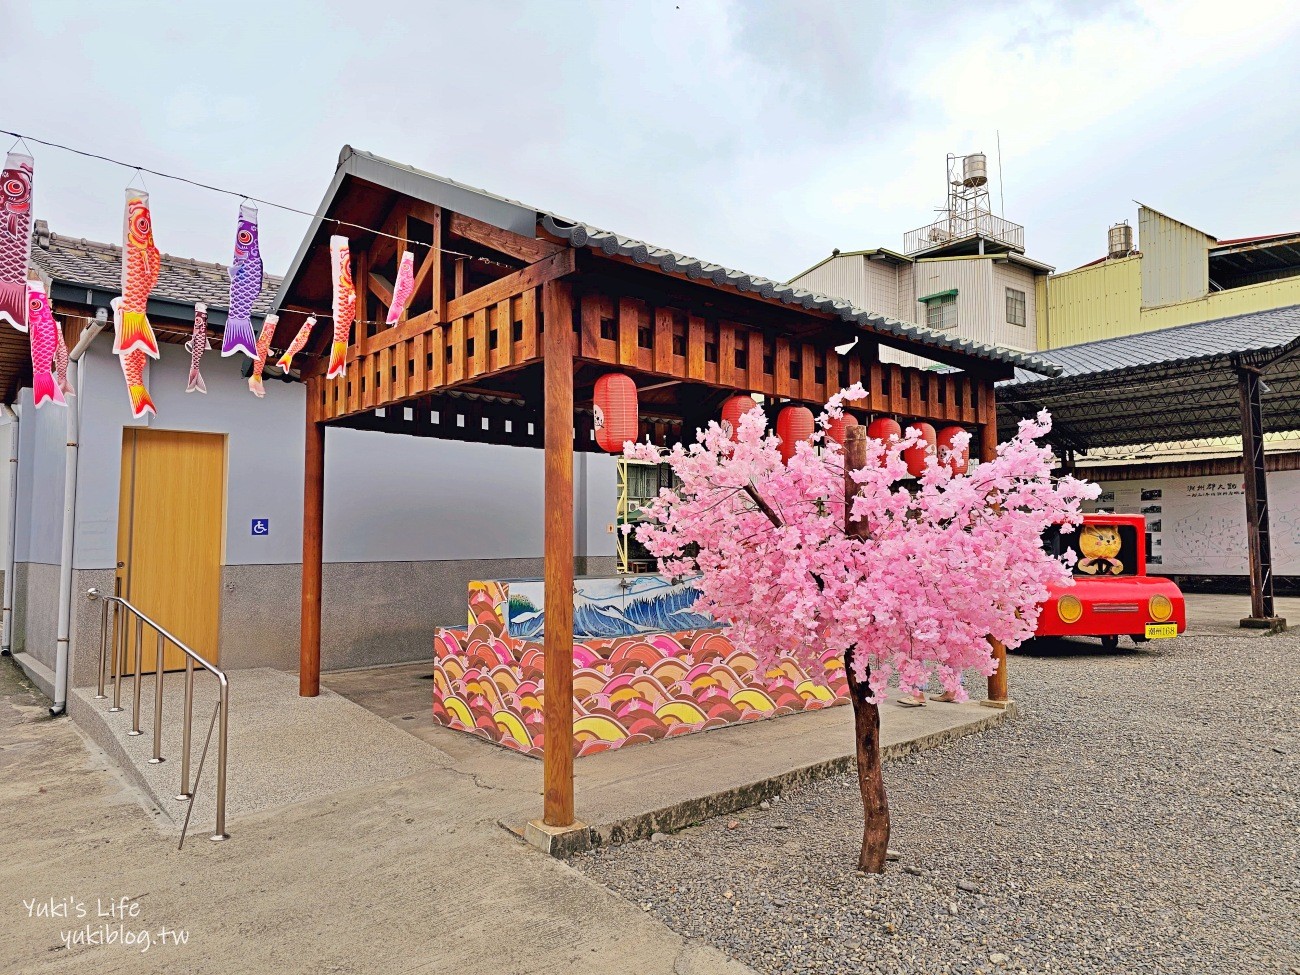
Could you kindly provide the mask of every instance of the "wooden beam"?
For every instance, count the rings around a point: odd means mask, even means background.
[[[482,308],[573,272],[576,265],[573,250],[567,248],[552,256],[512,273],[467,294],[460,295],[447,303],[447,320],[453,320],[472,314]]]
[[[449,229],[452,234],[468,239],[498,252],[531,264],[559,252],[564,246],[550,241],[526,237],[458,213],[451,213],[449,217]]]
[[[551,279],[542,286],[544,401],[544,548],[545,606],[544,663],[544,824],[554,827],[570,826],[574,823],[573,738],[573,643],[574,577],[573,396],[574,374],[573,332],[570,326],[572,296],[568,286]]]
[[[393,286],[385,277],[372,271],[369,275],[369,290],[378,297],[384,305],[387,312],[387,306],[391,306],[393,298]]]
[[[323,578],[323,510],[325,427],[318,419],[323,391],[320,379],[307,382],[306,397],[306,443],[304,459],[303,547],[300,634],[300,696],[313,697],[319,695],[320,681],[322,588]]]

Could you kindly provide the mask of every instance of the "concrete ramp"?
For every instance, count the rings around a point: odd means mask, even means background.
[[[325,688],[316,699],[299,697],[297,677],[271,669],[249,669],[230,672],[229,751],[227,781],[227,830],[233,834],[242,816],[396,779],[430,769],[432,747],[404,734],[374,714]],[[122,712],[109,713],[112,700],[95,700],[96,688],[77,688],[69,698],[70,716],[143,790],[162,813],[158,818],[163,828],[179,830],[188,804],[175,798],[180,788],[184,673],[168,673],[165,678],[162,741],[163,763],[152,766],[154,678],[146,674],[141,689],[140,736],[128,736],[132,721],[131,678],[122,679]],[[215,820],[215,800],[217,733],[214,729],[190,824],[190,839],[210,836]],[[196,673],[190,779],[195,775],[217,698],[217,681],[205,672]]]

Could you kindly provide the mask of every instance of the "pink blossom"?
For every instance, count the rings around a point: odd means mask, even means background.
[[[867,439],[867,466],[849,473],[860,489],[852,501],[851,518],[866,526],[866,538],[847,537],[844,528],[844,462],[841,447],[823,436],[825,428],[847,403],[867,395],[858,384],[831,397],[811,443],[799,443],[788,465],[783,463],[760,408],[743,416],[733,442],[715,421],[697,434],[696,443],[664,451],[648,443],[627,445],[627,457],[670,464],[681,481],[680,490],[662,489],[635,534],[670,577],[697,575],[701,596],[694,609],[730,623],[730,639],[757,656],[760,669],[772,666],[778,653],[792,653],[807,672],[821,676],[820,657],[829,648],[841,654],[853,646],[856,675],[879,698],[894,675],[903,691],[923,690],[933,678],[962,698],[961,673],[969,668],[990,676],[995,669],[988,640],[992,636],[1012,648],[1032,635],[1049,583],[1070,584],[1069,568],[1043,551],[1039,536],[1052,523],[1073,529],[1080,521],[1079,500],[1096,496],[1097,487],[1070,477],[1052,478],[1050,449],[1035,442],[1052,428],[1047,412],[1021,424],[1016,437],[998,448],[997,457],[956,477],[933,456],[919,479],[909,477],[900,454],[919,439],[915,429],[887,442]],[[747,488],[768,504],[782,524],[776,525],[760,510]]]

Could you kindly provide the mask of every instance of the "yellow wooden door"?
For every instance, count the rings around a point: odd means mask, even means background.
[[[218,663],[219,601],[225,502],[225,439],[223,435],[132,428],[124,429],[118,536],[118,587],[127,600],[210,662]],[[154,671],[157,641],[154,630],[144,627],[142,671]],[[168,643],[164,655],[164,670],[183,669],[185,656]],[[126,638],[128,671],[134,671],[135,628]]]

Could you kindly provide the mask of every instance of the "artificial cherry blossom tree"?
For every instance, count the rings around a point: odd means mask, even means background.
[[[864,834],[858,869],[883,873],[889,834],[888,804],[880,771],[878,706],[892,677],[904,693],[922,693],[933,678],[963,701],[962,672],[972,669],[988,677],[997,670],[989,639],[1013,648],[1032,635],[1049,583],[1070,584],[1069,567],[1043,552],[1039,536],[1049,525],[1078,526],[1080,499],[1095,496],[1097,488],[1070,477],[1052,478],[1050,449],[1035,442],[1051,429],[1047,412],[1021,424],[1016,438],[998,448],[996,458],[955,476],[943,457],[931,456],[922,475],[911,478],[901,455],[920,440],[915,429],[887,442],[866,438],[863,428],[849,428],[847,450],[824,434],[833,419],[843,416],[843,403],[866,396],[859,383],[831,398],[819,419],[819,431],[784,464],[761,409],[746,414],[734,432],[711,422],[692,445],[666,451],[647,443],[626,446],[629,458],[670,464],[682,484],[652,501],[636,534],[669,577],[696,575],[701,596],[695,608],[729,624],[732,641],[754,653],[763,669],[780,653],[793,653],[811,675],[828,647],[843,655],[854,713],[859,778],[864,806]]]

